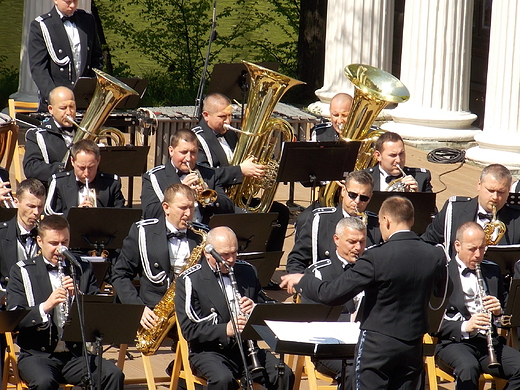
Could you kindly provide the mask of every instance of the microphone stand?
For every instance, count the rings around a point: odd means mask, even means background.
[[[86,337],[84,327],[84,318],[83,309],[80,303],[79,294],[80,292],[78,288],[77,281],[75,266],[69,261],[72,279],[73,279],[74,293],[78,307],[78,317],[82,338],[83,357],[86,371],[82,388],[89,390],[93,388],[92,374],[90,368],[86,345]],[[99,384],[98,389],[101,389],[101,365],[99,361],[98,365],[99,375]]]
[[[216,9],[218,1],[214,0],[213,9],[213,13],[211,29],[209,39],[203,70],[200,81],[195,102],[194,112],[194,116],[200,121],[202,113],[202,98],[206,80],[207,76],[207,71],[211,50],[211,46],[212,42],[216,37],[216,19],[217,13]]]
[[[229,302],[229,298],[226,291],[221,270],[219,264],[223,264],[229,271],[232,268],[226,263],[219,263],[217,259],[217,272],[222,288],[223,293],[225,297],[226,304],[228,308],[230,315],[230,320],[232,324],[235,334],[236,341],[238,345],[241,357],[244,367],[247,390],[253,390],[254,386],[253,384],[253,380],[251,375],[243,348],[243,343],[241,335],[238,331],[236,320],[234,313],[231,307],[231,303]]]

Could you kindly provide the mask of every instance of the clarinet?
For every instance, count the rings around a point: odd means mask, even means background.
[[[229,270],[228,276],[229,275],[232,287],[235,297],[235,304],[234,308],[236,312],[235,317],[242,315],[248,319],[249,315],[241,312],[239,303],[241,298],[242,298],[238,288],[237,282],[234,273],[233,267],[229,267],[228,272]],[[253,372],[264,370],[264,368],[261,364],[258,357],[258,351],[255,344],[253,340],[247,340],[248,351],[248,355],[251,361],[251,367],[250,371]]]
[[[492,340],[492,327],[490,323],[486,331],[487,343],[488,350],[489,360],[488,368],[493,368],[501,366],[501,365],[498,361],[493,345]],[[480,265],[478,262],[476,265],[476,275],[478,283],[478,294],[481,307],[483,311],[490,315],[492,319],[492,314],[484,309],[483,298],[487,295],[485,291],[484,282]]]
[[[67,290],[66,291],[66,301],[60,304],[61,316],[61,323],[59,324],[62,329],[65,325],[68,319],[70,308],[69,294]],[[65,275],[64,271],[63,262],[63,261],[60,256],[60,260],[58,260],[58,277],[60,282],[60,286],[63,287],[63,278]]]

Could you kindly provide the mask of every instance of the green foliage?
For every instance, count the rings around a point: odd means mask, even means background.
[[[0,107],[7,107],[8,103],[9,96],[14,93],[18,90],[18,70],[11,66],[6,66],[5,63],[7,56],[3,55],[0,55]]]
[[[146,95],[152,105],[193,104],[203,69],[210,31],[213,6],[213,0],[164,0],[160,2],[149,0],[132,0],[126,1],[96,0],[96,5],[100,14],[110,50],[120,60],[124,55],[134,52],[141,56],[131,63],[119,62],[113,72],[118,75],[131,69],[134,76],[150,78],[150,83]],[[232,1],[220,0],[218,12],[218,37],[212,44],[209,66],[215,63],[237,62],[243,59],[251,61],[275,61],[280,63],[280,72],[290,75],[296,74],[296,50],[299,21],[298,0],[265,0],[261,1],[241,0]]]

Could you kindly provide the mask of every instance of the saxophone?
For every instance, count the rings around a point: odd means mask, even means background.
[[[174,325],[176,320],[175,305],[174,301],[176,288],[176,279],[174,279],[164,295],[155,307],[153,311],[159,318],[156,326],[150,329],[146,329],[141,326],[138,331],[136,337],[136,348],[144,355],[149,356],[154,354],[160,346],[169,331]],[[181,273],[195,265],[200,259],[206,244],[207,233],[203,228],[197,229],[191,221],[187,221],[188,228],[197,234],[201,236],[202,240],[200,244],[194,248],[190,255],[186,260],[182,268]]]

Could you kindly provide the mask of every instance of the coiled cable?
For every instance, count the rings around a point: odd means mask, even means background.
[[[447,188],[446,184],[443,182],[441,177],[446,174],[453,172],[461,168],[465,161],[465,150],[461,150],[452,148],[439,148],[435,149],[428,153],[427,158],[429,162],[441,164],[451,164],[460,163],[459,166],[451,170],[444,172],[439,175],[439,180],[445,188],[435,193],[440,193],[446,190]]]

